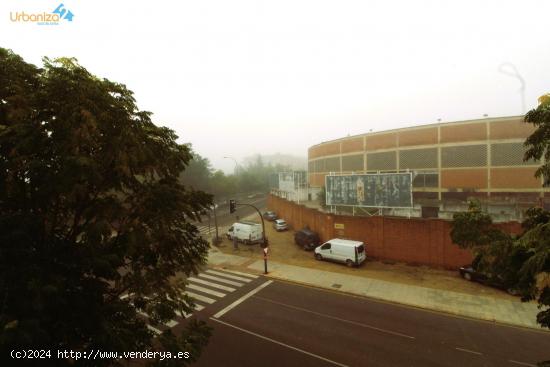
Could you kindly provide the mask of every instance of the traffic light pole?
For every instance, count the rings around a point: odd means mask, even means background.
[[[255,209],[258,213],[262,222],[262,242],[266,247],[267,245],[265,235],[265,227],[264,220],[258,208],[251,204],[244,204],[236,203],[235,201],[235,205],[244,206],[249,206]]]
[[[216,205],[214,202],[214,210],[213,208],[214,215],[215,233],[215,243],[218,244],[219,240],[218,229],[217,218],[216,209]]]
[[[265,225],[264,220],[258,208],[251,204],[239,204],[234,200],[230,200],[230,213],[232,213],[236,210],[236,206],[238,205],[243,206],[249,206],[255,209],[258,213],[262,222],[262,242],[261,247],[263,248],[264,256],[264,274],[268,274],[267,267],[267,252],[268,245],[265,236]]]

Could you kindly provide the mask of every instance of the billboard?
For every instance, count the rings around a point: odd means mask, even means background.
[[[412,173],[389,173],[387,174],[336,175],[331,175],[325,176],[326,200],[326,205],[358,206],[367,207],[408,208],[412,207]]]

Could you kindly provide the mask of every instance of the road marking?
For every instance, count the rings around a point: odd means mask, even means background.
[[[187,279],[189,280],[189,281],[202,284],[207,285],[211,287],[221,289],[226,291],[231,292],[235,291],[235,288],[233,288],[208,281],[201,279],[193,277],[191,277]]]
[[[161,334],[162,333],[161,330],[158,329],[148,324],[147,323],[147,328],[151,330],[152,331],[157,334]]]
[[[229,311],[241,303],[248,298],[252,296],[273,282],[272,280],[269,280],[264,283],[258,286],[258,287],[251,291],[246,294],[217,313],[212,317],[217,318],[218,318],[222,316]]]
[[[514,360],[507,360],[511,363],[512,363],[524,366],[533,367],[537,367],[536,365],[528,363],[516,361]]]
[[[193,284],[189,284],[185,287],[188,289],[192,289],[211,295],[222,298],[223,296],[224,298],[226,294],[206,288]]]
[[[335,320],[354,325],[374,330],[389,334],[406,338],[410,339],[414,339],[416,337],[405,334],[365,324],[349,320],[344,319],[326,314],[320,313],[299,307],[283,303],[266,298],[259,296],[255,296],[254,298],[260,299],[268,302],[280,305],[286,307],[309,313],[319,316]]]
[[[207,270],[206,273],[208,273],[236,280],[240,281],[247,282],[247,283],[253,281],[250,279],[239,276],[233,275],[228,274],[213,270]]]
[[[201,274],[198,275],[199,277],[217,281],[223,283],[239,287],[243,286],[245,284],[237,282],[220,278],[215,276],[210,275],[201,273]]]
[[[224,272],[228,272],[237,275],[239,275],[252,278],[255,279],[259,277],[259,276],[242,272],[237,271],[233,270],[223,269]]]
[[[178,325],[178,322],[174,320],[170,320],[163,325],[165,325],[170,328],[174,327],[174,326]]]
[[[179,311],[175,311],[176,314],[181,317],[186,318],[188,318],[193,315],[190,313],[186,313]]]
[[[457,347],[455,347],[455,349],[460,351],[473,354],[478,355],[482,355],[482,353],[470,350]]]
[[[281,342],[259,334],[242,328],[228,323],[221,320],[217,319],[211,317],[210,319],[217,322],[227,326],[257,337],[271,342],[296,351],[324,361],[332,364],[338,366],[344,367],[348,367],[347,365],[334,361],[313,353],[304,350],[287,344]]]
[[[200,295],[192,292],[187,291],[184,293],[194,299],[210,304],[214,303],[216,300],[211,298]]]

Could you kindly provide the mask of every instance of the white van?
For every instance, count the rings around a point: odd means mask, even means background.
[[[325,259],[344,263],[350,267],[359,265],[366,260],[366,254],[364,242],[341,239],[333,239],[315,248],[315,257],[317,260],[321,260]]]
[[[233,224],[228,230],[226,234],[227,238],[231,241],[235,236],[238,241],[246,244],[261,243],[262,239],[262,227],[260,224],[250,221],[241,221]]]

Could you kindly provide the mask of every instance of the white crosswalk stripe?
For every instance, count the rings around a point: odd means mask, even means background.
[[[197,278],[193,277],[189,277],[191,278],[188,278],[188,281],[195,283],[203,284],[211,287],[231,292],[235,291],[235,288],[227,287],[229,286],[220,285],[216,283]]]
[[[237,271],[224,269],[208,269],[187,279],[188,283],[185,290],[184,294],[190,297],[194,303],[194,311],[199,312],[223,297],[259,277],[258,276]],[[185,319],[191,317],[194,312],[186,313],[175,311],[177,317],[162,324],[154,326],[147,324],[148,329],[157,335],[161,334],[164,329],[175,327]],[[132,293],[119,296],[121,300],[129,299],[132,303],[134,295]],[[150,316],[142,310],[137,310],[138,314],[145,319],[150,319]],[[150,299],[148,296],[143,298]]]
[[[162,331],[148,324],[147,323],[147,328],[154,332],[155,334],[159,335],[163,332]]]
[[[231,273],[237,275],[243,276],[255,279],[259,278],[259,276],[242,272],[233,270],[224,269],[223,271],[226,272]]]
[[[185,287],[188,289],[192,289],[195,290],[211,295],[221,298],[223,298],[226,294],[221,292],[212,290],[204,287],[193,284],[189,284]]]
[[[241,283],[225,279],[211,275],[205,274],[199,274],[199,277],[217,281],[223,283],[235,286],[240,287],[244,285],[244,283]]]
[[[192,292],[186,291],[185,294],[196,300],[210,304],[214,303],[216,300],[199,294]]]
[[[212,274],[240,281],[248,282],[247,283],[252,281],[251,279],[240,276],[233,275],[225,273],[223,273],[219,271],[211,270],[207,270],[206,272],[210,274]]]

